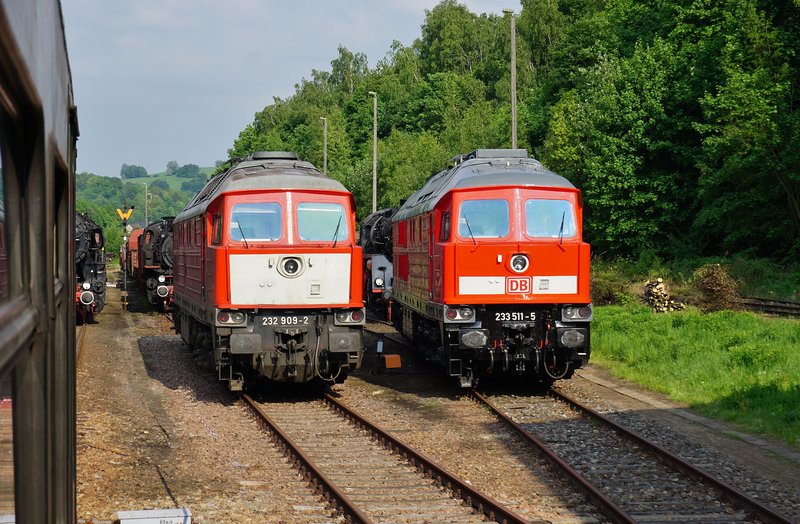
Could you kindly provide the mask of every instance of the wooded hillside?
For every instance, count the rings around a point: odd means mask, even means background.
[[[583,189],[586,206],[586,235],[598,254],[633,256],[644,250],[670,256],[738,253],[789,261],[800,255],[800,131],[798,76],[800,55],[800,3],[793,1],[522,0],[523,10],[516,14],[520,146]],[[340,47],[329,71],[313,71],[297,84],[295,95],[272,102],[240,133],[229,153],[238,157],[254,150],[292,150],[323,168],[323,116],[328,121],[328,170],[355,193],[362,217],[371,208],[372,90],[378,94],[378,208],[395,205],[456,154],[479,148],[510,147],[510,16],[476,15],[454,0],[445,0],[428,12],[419,37],[408,47],[397,42],[371,69],[365,55]]]

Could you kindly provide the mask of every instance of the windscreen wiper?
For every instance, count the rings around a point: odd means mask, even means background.
[[[565,215],[566,211],[562,212],[562,216],[560,228],[559,233],[559,243],[560,245],[563,241],[563,231],[564,227]]]
[[[474,236],[469,223],[468,219],[466,215],[464,215],[464,219],[468,229],[469,233],[474,245],[477,245],[477,243]]]
[[[338,241],[338,234],[340,227],[340,226],[342,219],[342,215],[340,215],[337,223],[332,241],[333,241],[333,243],[332,247],[336,247],[336,245]]]
[[[247,241],[244,233],[241,227],[240,222],[237,221],[237,226],[242,236],[242,240],[244,241],[245,245],[246,248],[249,249],[249,245]]]

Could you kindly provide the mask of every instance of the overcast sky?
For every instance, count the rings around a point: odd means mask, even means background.
[[[339,45],[366,54],[371,68],[384,57],[395,39],[408,46],[419,36],[426,9],[432,9],[439,1],[433,0],[61,0],[79,121],[78,172],[86,171],[105,176],[118,176],[123,163],[144,166],[149,173],[164,171],[169,160],[211,167],[216,160],[227,160],[227,150],[241,131],[275,96],[284,98],[294,94],[294,86],[313,69],[329,71]],[[521,9],[519,0],[461,0],[473,12],[501,13],[503,8]]]

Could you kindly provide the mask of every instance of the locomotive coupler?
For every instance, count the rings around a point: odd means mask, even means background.
[[[296,342],[294,339],[290,339],[286,344],[287,352],[287,361],[286,374],[288,378],[294,378],[297,376],[297,372],[295,360],[296,352]]]

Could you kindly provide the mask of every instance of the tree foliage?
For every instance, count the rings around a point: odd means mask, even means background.
[[[135,165],[122,164],[120,172],[120,178],[124,179],[139,178],[143,178],[149,176],[145,168],[141,166]]]
[[[596,251],[630,257],[645,249],[663,255],[748,253],[780,259],[800,255],[800,94],[800,5],[796,2],[737,0],[722,3],[703,0],[606,0],[522,0],[522,11],[516,14],[519,143],[553,169],[572,180],[585,193],[585,235]],[[328,172],[354,192],[360,217],[371,210],[372,122],[372,91],[378,93],[378,205],[395,205],[454,155],[478,148],[510,147],[510,15],[477,15],[455,0],[443,0],[426,14],[419,36],[409,47],[397,42],[370,69],[366,55],[338,46],[329,71],[315,71],[297,84],[296,94],[263,107],[235,140],[229,154],[240,157],[254,150],[293,150],[322,168],[322,116],[328,121]]]

